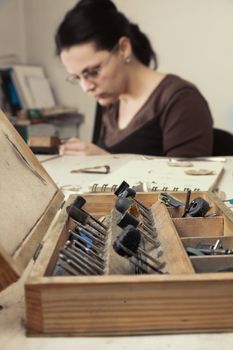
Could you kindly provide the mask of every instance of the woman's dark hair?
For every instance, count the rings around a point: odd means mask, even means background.
[[[93,42],[98,50],[111,50],[117,44],[120,37],[125,36],[129,38],[131,42],[134,54],[140,62],[147,66],[149,66],[152,61],[154,64],[154,68],[157,68],[157,62],[156,55],[147,36],[139,30],[139,26],[131,22],[125,17],[123,13],[119,12],[111,0],[80,0],[65,16],[58,28],[55,36],[56,50],[57,54],[60,55],[61,51],[75,45],[84,43]]]

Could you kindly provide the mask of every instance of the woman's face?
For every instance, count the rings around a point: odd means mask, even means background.
[[[97,51],[92,43],[86,43],[88,44],[76,45],[68,49],[64,49],[61,54],[61,59],[69,75],[67,80],[74,84],[79,83],[83,90],[95,98],[102,106],[106,106],[118,100],[120,96],[126,92],[127,86],[127,71],[126,66],[124,63],[124,55],[121,50],[117,46],[112,49],[112,51],[102,50]]]

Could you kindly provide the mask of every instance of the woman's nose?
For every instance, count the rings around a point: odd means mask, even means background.
[[[96,87],[96,84],[95,83],[88,80],[89,79],[81,78],[80,84],[83,91],[87,93],[90,92],[94,91]]]

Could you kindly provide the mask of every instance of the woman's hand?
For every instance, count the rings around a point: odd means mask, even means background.
[[[108,154],[110,153],[101,148],[91,143],[85,142],[77,138],[72,138],[67,141],[67,142],[60,146],[59,153],[62,155],[82,155],[80,156],[87,155],[95,155]]]

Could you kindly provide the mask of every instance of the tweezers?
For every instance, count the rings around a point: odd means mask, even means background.
[[[84,173],[101,174],[106,174],[110,173],[110,167],[109,165],[105,165],[103,166],[99,166],[84,168],[75,170],[71,170],[71,173]]]

